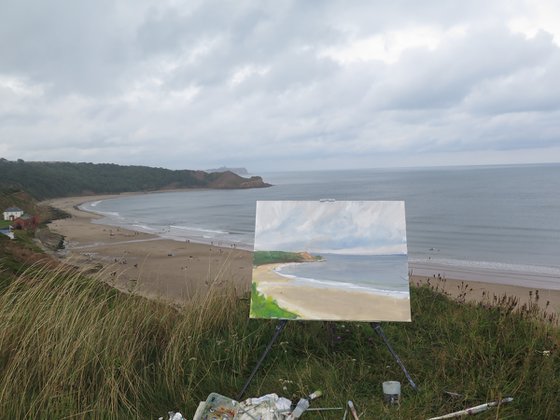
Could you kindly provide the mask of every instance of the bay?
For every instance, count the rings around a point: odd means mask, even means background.
[[[331,171],[267,173],[258,174],[274,186],[266,189],[169,192],[128,196],[83,204],[83,209],[104,215],[98,222],[156,234],[169,239],[198,242],[252,249],[254,230],[256,200],[316,200],[328,198],[339,200],[405,200],[409,263],[414,270],[427,273],[446,267],[493,276],[499,282],[502,273],[506,273],[517,282],[523,280],[539,287],[560,288],[560,164],[536,165],[482,166],[434,168],[376,169]]]

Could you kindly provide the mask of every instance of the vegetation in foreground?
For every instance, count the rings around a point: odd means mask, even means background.
[[[248,320],[248,301],[221,287],[183,307],[175,307],[117,291],[102,281],[104,277],[90,278],[65,268],[45,267],[36,264],[3,284],[0,290],[0,412],[4,418],[153,418],[175,409],[191,417],[198,403],[213,391],[232,397],[237,394],[273,333],[276,321]],[[411,288],[413,323],[383,323],[384,331],[419,386],[419,393],[413,391],[385,347],[366,323],[290,322],[249,388],[247,396],[258,396],[272,392],[290,398],[296,398],[320,387],[325,395],[313,405],[325,407],[342,406],[351,398],[364,418],[389,419],[425,418],[512,395],[514,402],[482,414],[478,418],[553,419],[560,411],[560,400],[557,396],[560,385],[560,334],[554,323],[545,322],[534,306],[517,312],[505,297],[494,306],[458,304],[426,287]],[[400,407],[387,408],[382,401],[381,382],[385,380],[399,380],[404,385]],[[305,414],[309,418],[341,419],[341,412]],[[458,392],[462,397],[450,398],[443,391]]]

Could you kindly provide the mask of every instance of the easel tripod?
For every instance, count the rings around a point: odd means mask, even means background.
[[[254,377],[260,368],[266,357],[270,351],[274,343],[286,326],[288,321],[286,320],[280,320],[276,326],[275,331],[271,339],[243,387],[237,397],[239,402],[243,397]],[[414,390],[419,391],[403,363],[392,347],[378,322],[371,322],[370,325],[373,329],[381,338],[391,354],[404,373],[409,383]]]

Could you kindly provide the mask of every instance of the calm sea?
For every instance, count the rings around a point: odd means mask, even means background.
[[[186,240],[252,249],[254,230],[255,204],[256,200],[317,200],[327,198],[342,200],[405,200],[406,209],[409,267],[416,274],[429,275],[441,273],[450,277],[486,280],[537,287],[560,289],[560,164],[480,167],[464,167],[417,169],[390,169],[273,173],[261,174],[267,182],[274,184],[272,188],[245,190],[214,190],[147,194],[87,203],[82,208],[104,215],[98,222],[157,234],[163,237],[182,241]]]

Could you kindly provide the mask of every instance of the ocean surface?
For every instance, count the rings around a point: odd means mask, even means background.
[[[275,185],[271,188],[244,190],[215,190],[143,194],[87,203],[82,208],[105,216],[97,222],[156,234],[169,239],[198,242],[252,249],[256,200],[316,200],[328,198],[339,200],[405,200],[409,267],[414,274],[429,275],[441,273],[450,278],[464,278],[541,288],[560,289],[560,164],[529,165],[388,169],[273,173],[260,173],[266,181]]]

